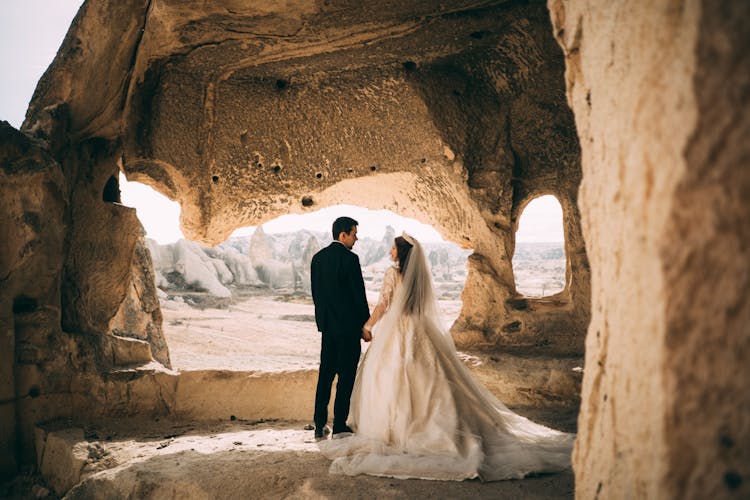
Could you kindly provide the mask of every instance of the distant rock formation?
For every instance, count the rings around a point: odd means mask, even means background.
[[[284,262],[274,259],[269,259],[264,262],[258,263],[255,268],[261,281],[271,289],[276,290],[295,289],[295,270],[294,263]]]
[[[252,261],[258,263],[265,262],[274,258],[274,253],[262,226],[258,226],[250,239],[249,252],[248,254]]]
[[[205,248],[196,243],[183,239],[173,244],[161,245],[149,239],[148,244],[154,262],[156,285],[163,289],[192,289],[205,291],[211,295],[222,298],[232,297],[226,285],[253,286],[262,285],[249,257],[241,254],[234,249],[221,247]]]
[[[149,239],[148,244],[154,263],[154,278],[157,287],[163,290],[200,290],[219,298],[230,298],[232,287],[263,287],[275,292],[311,293],[310,268],[313,256],[324,245],[328,243],[327,235],[306,230],[277,234],[267,234],[260,226],[252,236],[234,237],[215,247],[209,248],[187,240],[181,240],[174,244],[160,245]],[[389,225],[380,241],[364,237],[358,241],[353,251],[359,255],[365,276],[369,277],[374,288],[378,287],[384,269],[391,264],[389,252],[396,232]],[[466,261],[468,252],[451,243],[425,243],[431,255],[440,255],[440,266],[432,269],[436,280],[456,281],[460,292],[466,275]],[[247,256],[240,249],[247,249]]]
[[[242,254],[233,248],[228,246],[227,247],[204,249],[208,255],[221,260],[226,264],[233,277],[233,284],[239,286],[257,286],[259,283],[258,275],[253,266],[252,261],[248,256]]]
[[[307,244],[303,252],[302,256],[302,260],[304,265],[304,269],[309,270],[313,256],[320,250],[321,246],[317,238],[311,235],[308,239]]]
[[[310,235],[301,256],[301,260],[302,266],[298,273],[298,281],[301,285],[303,290],[307,293],[311,293],[311,283],[310,276],[311,262],[314,255],[320,250],[321,246],[319,241],[315,236]]]
[[[394,228],[390,226],[386,226],[386,231],[379,244],[371,247],[364,254],[364,258],[362,264],[366,266],[369,266],[381,261],[389,256],[389,251],[394,243],[395,235],[396,237]]]

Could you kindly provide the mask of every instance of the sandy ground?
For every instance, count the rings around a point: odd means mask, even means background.
[[[319,368],[320,338],[314,320],[314,309],[311,301],[305,298],[293,299],[286,297],[255,296],[242,299],[224,309],[208,308],[203,310],[169,300],[161,305],[164,317],[163,328],[169,349],[173,368],[180,371],[196,370],[278,371]],[[461,301],[440,301],[444,323],[450,325],[458,317]]]
[[[319,453],[312,431],[303,429],[307,422],[272,420],[251,421],[237,419],[220,422],[147,422],[123,421],[85,425],[82,442],[77,447],[89,450],[81,483],[67,494],[70,499],[110,498],[169,499],[188,498],[227,499],[282,498],[357,498],[566,499],[574,497],[574,479],[571,471],[517,480],[483,483],[477,480],[454,482],[403,480],[365,476],[337,476],[328,474],[329,461]],[[304,298],[249,296],[223,308],[197,309],[186,304],[170,301],[163,303],[164,329],[174,369],[182,371],[223,370],[274,372],[291,370],[318,369],[320,336],[315,327],[312,302]],[[0,496],[8,498],[34,498],[51,487],[38,476],[20,476],[0,489]],[[526,414],[535,420],[560,428],[574,427],[574,423],[559,425],[575,418],[536,408],[538,415]],[[445,323],[450,324],[458,315],[461,301],[441,301]],[[47,498],[57,498],[52,490]],[[464,356],[466,362],[471,363],[471,356]]]

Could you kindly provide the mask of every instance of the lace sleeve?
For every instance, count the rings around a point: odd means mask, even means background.
[[[364,327],[369,330],[377,323],[389,308],[393,297],[398,280],[398,273],[397,269],[393,267],[389,267],[385,273],[381,290],[379,300],[369,319],[366,323]]]

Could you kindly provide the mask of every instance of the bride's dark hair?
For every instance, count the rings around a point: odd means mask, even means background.
[[[413,245],[409,243],[406,239],[401,236],[395,237],[395,244],[397,251],[397,257],[399,265],[399,273],[402,274],[405,272],[407,264],[408,264],[407,260],[409,252]]]

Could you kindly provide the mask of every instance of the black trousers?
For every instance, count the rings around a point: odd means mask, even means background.
[[[334,408],[333,432],[339,432],[345,428],[350,408],[350,399],[354,384],[358,364],[361,351],[359,334],[355,335],[337,335],[323,332],[322,336],[319,374],[316,391],[314,420],[316,428],[321,429],[325,426],[328,420],[328,408],[334,376],[338,375]]]

